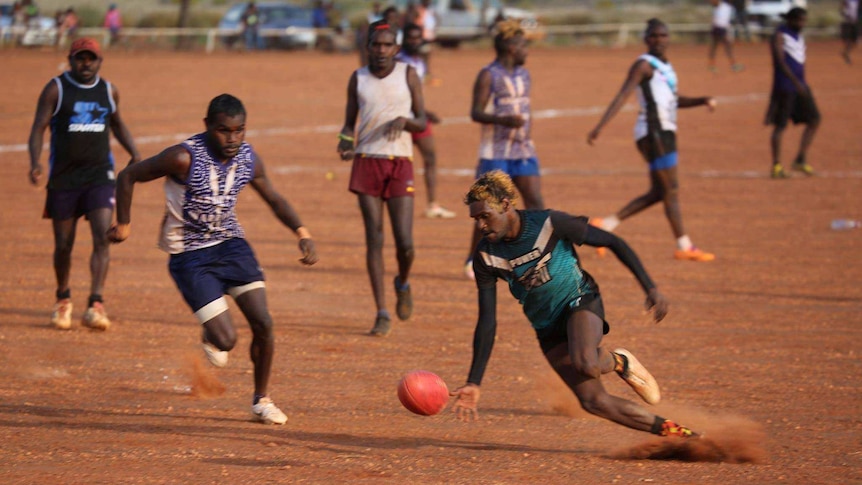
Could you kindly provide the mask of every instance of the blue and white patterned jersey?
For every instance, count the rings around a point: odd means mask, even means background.
[[[162,225],[159,247],[172,255],[212,246],[233,238],[244,238],[244,232],[237,219],[235,208],[239,192],[253,179],[255,155],[250,144],[243,142],[236,156],[223,164],[211,154],[206,143],[206,133],[202,133],[185,140],[181,146],[188,150],[192,159],[187,180],[179,180],[174,177],[167,177],[164,188],[166,196],[166,210]]]
[[[531,111],[530,98],[531,78],[528,70],[522,66],[515,67],[511,73],[498,62],[494,61],[483,69],[491,73],[491,95],[484,111],[499,116],[520,115],[526,123],[518,129],[494,124],[483,124],[481,128],[481,136],[479,152],[479,159],[496,160],[517,160],[537,157],[531,137]]]

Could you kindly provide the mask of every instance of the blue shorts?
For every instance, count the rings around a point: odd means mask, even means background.
[[[235,298],[246,291],[264,287],[264,275],[249,244],[243,238],[233,238],[213,246],[177,254],[171,254],[169,261],[169,271],[183,297],[202,324],[227,309],[227,304],[224,295],[229,294]]]
[[[476,174],[476,179],[482,175],[493,170],[501,170],[513,178],[521,176],[540,176],[538,159],[534,157],[523,159],[480,159]]]
[[[678,165],[678,152],[675,151],[658,157],[649,162],[650,171],[653,171],[667,169],[674,167]]]

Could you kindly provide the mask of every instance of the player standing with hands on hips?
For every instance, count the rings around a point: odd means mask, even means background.
[[[98,330],[107,330],[111,323],[104,307],[102,295],[110,263],[109,242],[106,235],[114,210],[115,161],[110,148],[110,133],[114,135],[131,157],[129,164],[139,161],[140,157],[130,132],[120,117],[119,106],[119,92],[115,86],[98,75],[103,60],[99,42],[89,38],[79,38],[72,43],[68,58],[70,69],[47,83],[39,98],[28,142],[30,162],[29,180],[37,186],[44,172],[40,160],[45,129],[51,126],[51,134],[47,196],[43,217],[52,219],[54,239],[53,262],[57,284],[56,300],[50,322],[56,329],[71,329],[72,302],[70,284],[71,259],[78,221],[82,215],[89,221],[93,243],[90,261],[91,283],[87,309],[81,322],[84,326]]]
[[[273,321],[267,307],[264,275],[237,219],[235,208],[240,191],[249,184],[270,207],[281,222],[296,233],[302,255],[300,262],[310,266],[319,260],[311,235],[287,200],[277,192],[268,178],[262,160],[244,139],[246,131],[246,111],[240,100],[230,94],[223,94],[211,100],[204,120],[206,131],[166,149],[156,156],[130,166],[119,174],[117,188],[117,222],[109,231],[109,240],[120,243],[129,237],[132,199],[134,184],[165,178],[166,212],[162,223],[159,247],[170,254],[169,267],[171,276],[202,327],[202,338],[205,354],[213,365],[220,367],[227,365],[228,353],[236,344],[237,338],[224,294],[232,296],[248,321],[253,334],[250,352],[254,368],[254,391],[252,411],[257,420],[269,424],[285,424],[287,417],[268,396],[267,392],[274,351]]]
[[[453,409],[461,420],[476,419],[482,379],[496,337],[496,281],[501,278],[508,284],[511,294],[519,301],[535,332],[546,360],[574,393],[586,411],[630,428],[664,436],[697,437],[690,429],[658,416],[631,402],[608,394],[601,383],[601,375],[615,372],[629,384],[646,403],[655,404],[660,401],[660,390],[654,378],[628,350],[618,348],[612,352],[600,346],[603,335],[609,331],[598,286],[589,274],[582,269],[574,245],[608,247],[635,276],[647,294],[646,305],[658,323],[665,317],[669,306],[629,246],[619,237],[588,224],[588,219],[553,210],[515,210],[516,189],[511,179],[500,170],[485,173],[472,186],[464,199],[477,228],[484,235],[473,256],[479,305],[479,315],[474,335],[472,361],[466,385],[451,392],[456,398]]]
[[[660,202],[664,203],[665,213],[677,242],[677,249],[674,253],[675,259],[702,262],[715,260],[715,256],[695,247],[683,227],[679,197],[679,185],[677,172],[678,158],[676,143],[677,109],[701,106],[714,110],[716,103],[713,97],[687,97],[678,94],[678,78],[666,55],[669,39],[669,28],[657,18],[648,21],[644,37],[649,52],[642,55],[634,62],[622,87],[595,128],[588,134],[587,141],[591,146],[595,143],[605,125],[616,115],[632,92],[636,90],[640,107],[634,131],[637,148],[649,165],[650,188],[648,192],[634,199],[615,214],[601,219],[597,218],[590,222],[609,232],[613,231],[622,221]]]
[[[385,304],[383,250],[383,206],[387,205],[395,241],[398,272],[394,284],[397,299],[396,314],[401,321],[411,317],[413,306],[411,290],[408,280],[414,257],[413,231],[414,179],[412,133],[422,133],[426,128],[427,122],[420,78],[413,67],[394,60],[398,50],[395,27],[384,20],[371,23],[368,32],[368,65],[356,70],[350,78],[344,125],[338,137],[337,151],[343,161],[353,161],[349,190],[357,195],[365,229],[366,261],[377,313],[370,335],[384,337],[391,331],[391,318]]]

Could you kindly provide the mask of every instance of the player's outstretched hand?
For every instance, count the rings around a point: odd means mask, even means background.
[[[712,97],[708,97],[706,103],[706,105],[710,112],[714,112],[716,108],[717,104],[717,103],[716,99]]]
[[[130,233],[130,224],[123,224],[113,223],[107,233],[108,240],[114,243],[121,243],[129,237]]]
[[[316,253],[315,245],[312,239],[308,238],[304,238],[299,240],[299,248],[303,255],[304,256],[298,260],[305,265],[312,265],[316,263],[319,259]]]
[[[668,311],[669,303],[665,297],[654,288],[649,291],[645,305],[647,311],[652,311],[654,320],[657,323],[663,320],[667,314]]]
[[[468,422],[477,420],[479,416],[477,406],[480,395],[480,391],[479,386],[472,384],[468,384],[450,392],[450,396],[455,396],[456,400],[453,405],[452,410],[458,419],[462,421]]]

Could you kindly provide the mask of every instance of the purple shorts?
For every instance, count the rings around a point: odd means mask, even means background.
[[[43,218],[47,219],[58,220],[76,219],[98,209],[108,208],[112,210],[115,206],[115,188],[113,184],[103,184],[74,189],[48,189]]]

